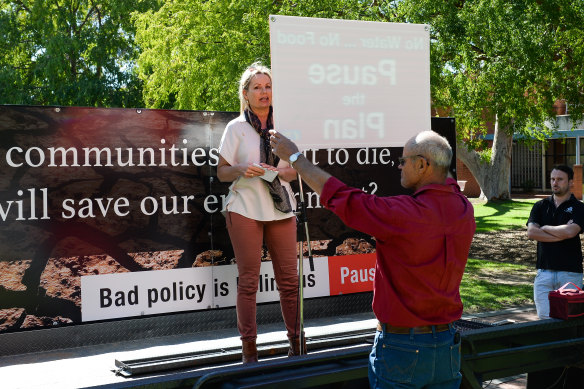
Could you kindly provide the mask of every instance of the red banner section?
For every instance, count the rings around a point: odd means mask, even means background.
[[[339,256],[329,257],[329,275],[330,295],[336,295],[372,291],[373,289],[373,282],[375,271],[376,253],[370,253],[368,254],[360,254]]]

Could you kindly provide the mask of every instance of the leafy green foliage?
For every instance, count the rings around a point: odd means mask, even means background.
[[[405,19],[411,22],[431,24],[432,51],[431,70],[432,99],[437,107],[450,107],[457,119],[457,128],[461,137],[467,140],[485,132],[489,123],[497,120],[501,128],[542,138],[546,134],[540,131],[546,120],[555,118],[553,106],[557,100],[566,99],[573,108],[571,112],[573,120],[580,120],[584,106],[584,3],[580,1],[569,1],[481,0],[463,1],[405,0],[399,5]]]
[[[144,105],[157,108],[238,110],[236,93],[238,77],[246,66],[255,61],[270,64],[268,15],[273,14],[345,19],[429,23],[431,27],[432,44],[431,57],[432,97],[435,107],[448,107],[456,118],[459,133],[473,149],[485,148],[485,143],[476,139],[495,118],[504,126],[512,123],[511,129],[542,138],[542,132],[533,128],[554,115],[552,105],[558,99],[567,99],[573,119],[579,119],[582,110],[584,71],[584,6],[582,2],[498,0],[446,1],[424,0],[376,0],[370,3],[359,0],[176,0],[172,1],[140,0],[129,2],[121,0],[66,1],[58,0],[0,0],[0,103],[123,106]]]
[[[257,61],[270,65],[269,30],[269,14],[276,14],[327,18],[368,19],[373,17],[368,6],[360,0],[309,0],[296,2],[287,0],[278,1],[268,0],[178,0],[166,3],[157,11],[133,14],[137,29],[136,40],[143,50],[138,62],[140,76],[144,83],[144,99],[148,107],[161,108],[239,111],[237,92],[239,78],[245,67]]]
[[[120,0],[81,0],[73,1],[51,0],[26,0],[14,1],[0,0],[0,86],[0,103],[47,105],[123,106],[141,106],[141,83],[132,70],[138,48],[133,44],[134,27],[129,17],[132,10],[142,11],[157,7],[157,0],[139,0],[131,2]]]
[[[557,128],[554,104],[561,100],[567,101],[573,125],[583,118],[584,100],[584,1],[466,0],[404,0],[398,4],[399,15],[404,21],[429,24],[431,33],[431,89],[433,105],[440,112],[456,117],[458,141],[468,147],[459,147],[458,158],[467,165],[477,180],[485,197],[489,200],[509,199],[508,183],[510,172],[512,141],[513,134],[519,134],[518,140],[543,139]],[[489,157],[475,153],[488,147],[480,140],[490,127],[495,129]]]
[[[235,111],[239,109],[234,98],[229,96],[236,96],[237,80],[234,75],[242,72],[245,65],[256,61],[269,62],[269,41],[267,33],[268,24],[267,17],[263,18],[258,17],[258,12],[269,13],[272,8],[272,1],[258,1],[255,7],[247,7],[245,2],[233,2],[222,0],[201,1],[197,0],[180,0],[166,3],[156,12],[152,11],[142,14],[134,13],[137,29],[136,41],[142,48],[142,53],[138,61],[140,77],[144,80],[144,97],[147,106],[157,108],[195,109],[208,110],[212,109]]]

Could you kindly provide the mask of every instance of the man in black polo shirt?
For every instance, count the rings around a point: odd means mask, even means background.
[[[582,252],[581,242],[579,234],[584,230],[584,203],[576,199],[572,192],[574,174],[571,167],[563,165],[558,165],[552,170],[550,180],[553,195],[534,204],[527,223],[528,227],[527,232],[529,239],[537,240],[537,273],[534,284],[534,299],[538,315],[542,319],[549,318],[549,305],[548,292],[557,289],[568,282],[572,282],[581,288],[583,279]]]

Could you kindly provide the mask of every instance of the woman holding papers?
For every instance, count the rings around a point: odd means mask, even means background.
[[[242,343],[242,363],[257,362],[256,296],[260,271],[262,248],[264,241],[270,255],[279,292],[282,313],[290,343],[289,356],[299,355],[299,337],[298,284],[296,243],[296,220],[293,212],[297,204],[288,182],[297,178],[295,170],[290,165],[273,154],[271,150],[268,131],[273,128],[272,82],[270,69],[255,62],[244,71],[240,80],[239,95],[241,106],[241,115],[227,124],[220,143],[217,176],[221,182],[233,182],[226,200],[224,213],[237,264],[239,277],[237,293],[237,321]]]

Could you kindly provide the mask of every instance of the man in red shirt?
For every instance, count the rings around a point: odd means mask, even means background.
[[[273,130],[270,142],[276,155],[290,162],[310,187],[320,195],[321,204],[336,214],[350,227],[376,237],[377,258],[374,285],[373,310],[379,322],[369,366],[369,379],[372,388],[458,388],[461,382],[460,365],[460,341],[451,323],[461,317],[463,308],[459,292],[459,288],[476,226],[473,207],[460,190],[456,182],[449,174],[452,150],[446,139],[431,131],[424,131],[408,140],[399,159],[402,186],[413,190],[414,194],[386,197],[379,197],[348,186],[308,161],[293,142]]]

